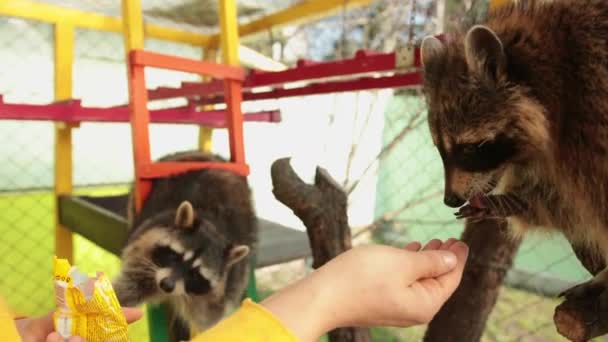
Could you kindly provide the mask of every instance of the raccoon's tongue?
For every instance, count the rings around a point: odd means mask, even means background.
[[[474,194],[468,201],[469,205],[476,208],[486,208],[486,206],[485,195],[481,194]]]

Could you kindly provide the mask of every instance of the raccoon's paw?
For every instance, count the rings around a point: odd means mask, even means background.
[[[586,282],[577,285],[564,291],[557,296],[572,300],[589,299],[591,298],[596,299],[602,309],[608,309],[608,270],[603,270],[592,279]]]
[[[455,213],[456,219],[468,218],[475,221],[485,219],[504,219],[509,216],[520,214],[525,211],[528,206],[516,196],[511,194],[503,194],[501,195],[480,195],[474,196],[469,200],[468,204],[460,208],[459,211]]]
[[[505,218],[500,216],[496,211],[490,208],[486,208],[478,207],[468,204],[460,208],[458,212],[454,213],[457,219],[462,219],[466,218],[473,221],[479,221],[484,219],[497,218]]]

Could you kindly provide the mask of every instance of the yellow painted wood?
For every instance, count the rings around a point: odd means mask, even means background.
[[[141,0],[122,0],[123,31],[123,35],[125,50],[127,54],[127,59],[130,51],[144,48],[144,32],[143,28],[144,24],[141,4]],[[131,114],[131,124],[133,151],[133,158],[135,165],[135,180],[138,179],[138,167],[137,162],[138,158],[136,144],[140,140],[136,139],[135,130],[133,122],[133,117]],[[134,71],[129,68],[128,64],[127,76],[130,102],[130,111],[134,111],[133,104],[133,92],[134,86],[131,75]],[[134,195],[135,203],[139,203],[141,194],[136,180],[134,187]],[[145,87],[145,84],[137,86]],[[143,73],[143,68],[139,71]],[[142,84],[145,81],[141,80]],[[138,210],[136,205],[136,210]]]
[[[58,257],[65,258],[73,262],[73,237],[71,231],[59,224],[59,217],[58,196],[72,193],[72,127],[63,123],[57,123],[55,126],[55,166],[54,170],[55,214],[55,253]],[[55,68],[54,70],[55,76],[54,80],[55,100],[60,101],[71,99],[72,95],[72,70],[74,54],[74,28],[71,24],[59,23],[55,25]]]
[[[132,50],[137,49],[144,49],[144,29],[143,16],[141,4],[141,0],[122,0],[122,14],[124,27],[123,28],[123,32],[125,41],[125,45],[127,53]]]
[[[47,22],[69,24],[75,27],[105,31],[118,32],[122,32],[123,26],[121,18],[104,15],[96,13],[77,10],[44,3],[27,0],[4,0],[0,2],[0,15]],[[211,41],[210,36],[151,24],[146,24],[145,29],[146,37],[184,43],[199,46],[208,45]]]
[[[315,20],[335,14],[343,10],[344,8],[349,9],[367,5],[378,0],[306,0],[290,7],[240,26],[238,32],[240,36],[244,36],[269,30],[270,28],[277,27],[288,24],[301,24]],[[221,44],[221,34],[211,36],[211,45]]]
[[[213,147],[212,140],[213,128],[203,126],[199,126],[199,150],[205,152],[211,152]]]
[[[221,48],[222,60],[224,64],[235,65],[239,65],[239,54],[238,56],[239,39],[237,15],[236,0],[221,0],[219,3]]]
[[[209,127],[201,126],[199,127],[198,144],[199,150],[206,152],[211,152],[213,147],[212,142],[213,129]],[[213,62],[217,62],[218,56],[217,49],[209,49],[205,48],[207,49],[203,49],[203,59],[209,61]],[[212,110],[214,107],[214,105],[206,105],[201,107],[204,110]],[[208,77],[202,76],[202,81],[207,81],[211,79]]]

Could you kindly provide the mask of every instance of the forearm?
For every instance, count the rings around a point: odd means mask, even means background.
[[[302,342],[312,342],[317,341],[319,337],[331,329],[335,328],[335,319],[332,308],[326,305],[329,301],[328,295],[330,284],[323,280],[323,273],[318,270],[312,274],[290,285],[259,303],[270,311]]]

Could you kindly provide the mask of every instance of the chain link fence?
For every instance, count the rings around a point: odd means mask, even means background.
[[[261,101],[243,104],[243,111],[281,109],[281,123],[245,123],[246,154],[251,167],[250,182],[254,192],[256,208],[260,216],[302,230],[303,226],[290,210],[277,202],[271,192],[270,165],[278,158],[290,156],[295,170],[306,180],[311,181],[316,164],[324,167],[349,192],[349,218],[357,243],[375,242],[402,245],[414,239],[424,241],[461,235],[462,223],[454,220],[451,210],[442,205],[443,176],[441,162],[428,134],[425,105],[419,88],[355,92]],[[0,246],[2,253],[0,292],[16,311],[34,316],[53,309],[51,274],[54,249],[53,148],[53,124],[46,122],[0,121],[0,226]],[[331,60],[351,57],[359,49],[389,52],[397,47],[442,29],[447,19],[441,14],[444,7],[448,17],[460,17],[469,4],[430,0],[379,0],[366,7],[343,9],[334,16],[302,25],[282,27],[244,37],[242,44],[292,67],[298,59]],[[487,326],[483,341],[563,341],[552,324],[553,310],[559,301],[551,298],[557,291],[589,278],[562,237],[529,236],[523,243]],[[53,100],[53,61],[54,37],[52,25],[40,22],[0,16],[0,92],[6,102],[50,104]],[[126,192],[133,173],[130,128],[122,123],[82,123],[73,133],[73,177],[76,193],[102,195]],[[125,104],[128,99],[123,41],[121,34],[77,28],[75,32],[75,54],[73,74],[73,97],[82,100],[83,106],[106,107]],[[192,1],[143,0],[146,22],[203,33],[214,33],[217,28],[217,1]],[[175,151],[196,148],[198,141],[198,127],[190,125],[153,124],[150,129],[153,158]],[[86,272],[102,270],[112,276],[118,273],[119,259],[75,235],[75,261]],[[279,288],[310,270],[308,262],[299,261],[256,271],[264,294]],[[120,0],[45,0],[50,4],[116,16],[120,14]],[[243,23],[292,5],[298,1],[238,1]],[[147,39],[145,49],[196,59],[205,57],[200,47]],[[198,76],[154,69],[145,71],[149,87],[176,86],[182,81],[196,81]],[[374,329],[374,339],[380,341],[421,341],[425,326],[409,329]],[[216,129],[213,134],[213,151],[228,156],[227,133]],[[144,320],[131,327],[133,341],[147,341],[146,324]],[[151,108],[180,105],[180,99],[151,104]]]

